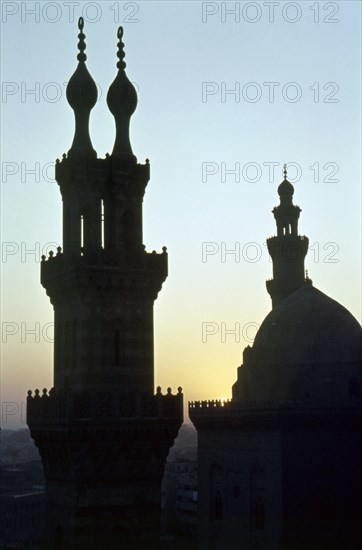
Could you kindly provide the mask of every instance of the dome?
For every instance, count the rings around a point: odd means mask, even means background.
[[[270,400],[331,399],[345,399],[352,395],[360,395],[359,389],[362,385],[362,329],[358,322],[346,308],[310,284],[306,284],[286,298],[268,314],[258,330],[252,348],[248,347],[244,350],[244,363],[238,370],[238,379],[233,388],[233,399],[262,401]]]
[[[319,362],[345,362],[361,360],[362,352],[362,329],[358,322],[346,308],[313,286],[306,284],[283,300],[280,304],[269,313],[261,325],[254,340],[253,351],[253,362],[274,363],[303,364]]]
[[[277,190],[280,197],[286,196],[288,197],[292,197],[294,193],[294,188],[292,184],[286,179],[285,178],[279,186],[278,185],[278,190]]]

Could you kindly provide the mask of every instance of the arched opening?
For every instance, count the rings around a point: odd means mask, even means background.
[[[125,329],[123,320],[119,318],[115,319],[113,334],[113,363],[114,367],[121,367],[124,365],[125,357]]]
[[[105,245],[104,244],[104,202],[102,199],[101,204],[101,246],[103,249]]]
[[[81,223],[80,226],[81,235],[80,233],[81,241],[80,239],[81,254],[83,254],[84,248],[84,217],[82,213],[80,220]]]
[[[115,367],[119,367],[120,365],[120,331],[117,327],[114,332],[114,363]]]
[[[64,354],[65,362],[65,368],[67,371],[70,367],[71,361],[70,355],[71,343],[71,332],[70,321],[66,321],[63,323],[64,333],[64,345],[62,349],[62,353]]]
[[[254,521],[255,529],[258,530],[264,530],[265,514],[264,505],[262,500],[260,496],[258,496],[254,507]]]
[[[214,511],[213,516],[215,520],[222,520],[223,518],[223,502],[222,498],[221,493],[218,489],[215,494],[214,497],[214,501],[213,505],[214,507]]]
[[[352,398],[359,398],[360,396],[360,385],[359,380],[355,377],[351,377],[349,380],[348,388],[349,390],[349,397]]]
[[[57,550],[62,548],[63,546],[63,527],[60,525],[58,525],[55,530],[54,535],[54,548]]]
[[[72,328],[72,336],[71,334],[72,341],[72,348],[71,346],[72,352],[72,358],[71,356],[72,368],[75,369],[76,367],[76,362],[77,342],[77,334],[78,330],[77,323],[77,319],[73,319]]]

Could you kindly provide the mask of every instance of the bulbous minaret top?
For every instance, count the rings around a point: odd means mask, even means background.
[[[117,56],[119,60],[117,63],[118,72],[116,77],[108,90],[107,98],[107,102],[109,109],[114,116],[116,128],[116,136],[112,156],[120,160],[132,160],[136,161],[136,157],[134,156],[130,142],[129,131],[130,119],[136,108],[137,104],[137,94],[135,88],[128,78],[125,71],[126,64],[124,60],[125,55],[124,48],[124,43],[122,42],[123,32],[123,28],[119,27],[117,34],[119,39]]]
[[[78,66],[69,81],[66,90],[66,96],[69,103],[74,112],[75,118],[75,132],[73,142],[71,148],[68,153],[69,158],[92,157],[96,157],[96,151],[93,149],[89,133],[89,122],[90,112],[96,103],[97,99],[97,87],[85,64],[87,56],[84,52],[86,48],[85,40],[85,34],[83,33],[84,21],[80,16],[78,23],[78,27],[80,31],[78,35],[79,40],[78,45],[79,52],[77,56],[78,62]]]
[[[284,179],[280,185],[278,187],[278,192],[280,199],[280,203],[283,204],[292,204],[292,199],[294,192],[294,188],[292,184],[288,181],[287,176],[287,166],[288,165],[284,164],[283,169]]]

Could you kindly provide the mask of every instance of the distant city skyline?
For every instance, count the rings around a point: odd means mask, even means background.
[[[111,152],[115,128],[104,97],[116,73],[117,27],[123,25],[128,76],[137,89],[139,103],[131,124],[132,148],[140,163],[149,157],[152,176],[144,198],[144,242],[148,251],[168,246],[170,272],[155,306],[155,359],[156,385],[183,386],[185,400],[229,397],[244,346],[252,344],[256,330],[272,306],[264,284],[272,275],[265,239],[277,232],[271,209],[278,204],[277,187],[283,178],[282,165],[288,163],[288,176],[295,188],[294,203],[301,207],[300,232],[311,240],[305,266],[315,286],[343,304],[361,322],[360,101],[360,2],[307,2],[266,3],[262,2],[91,2],[67,3],[2,2],[2,336],[1,400],[3,428],[25,427],[25,399],[27,390],[52,386],[53,358],[52,330],[53,312],[40,281],[40,257],[61,244],[61,199],[51,164],[71,147],[74,130],[73,114],[65,98],[65,87],[76,66],[78,16],[85,18],[87,66],[99,88],[99,98],[91,116],[91,139],[99,155]]]

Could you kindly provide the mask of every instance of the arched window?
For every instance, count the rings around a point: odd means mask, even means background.
[[[60,525],[58,525],[55,530],[54,535],[54,547],[55,549],[59,549],[63,547],[63,527]]]
[[[360,385],[359,380],[355,377],[351,377],[349,380],[349,397],[352,398],[354,397],[359,398],[360,396]]]
[[[254,513],[255,529],[259,530],[263,530],[264,528],[265,516],[264,505],[262,500],[260,496],[258,496],[255,505],[254,509]]]
[[[114,366],[119,367],[120,365],[120,331],[117,327],[114,332]]]
[[[102,199],[101,204],[101,246],[103,249],[105,245],[104,242],[104,202]]]
[[[219,490],[217,490],[215,495],[214,496],[214,519],[217,520],[222,520],[223,518],[223,502],[221,494]]]
[[[64,332],[64,345],[62,349],[62,353],[64,354],[65,358],[65,369],[69,369],[71,364],[70,352],[71,346],[71,329],[70,322],[66,320],[63,324]]]
[[[116,367],[121,367],[124,363],[125,358],[124,354],[125,350],[125,340],[124,342],[125,329],[123,320],[119,318],[115,320],[113,336],[113,365]]]
[[[81,254],[83,254],[84,246],[84,217],[85,216],[81,215],[81,220],[80,218],[81,224],[80,226],[81,236],[80,244],[81,248]]]
[[[71,336],[72,340],[72,359],[71,357],[72,364],[72,368],[75,369],[77,364],[76,358],[77,350],[77,340],[78,332],[77,319],[73,319],[72,326],[72,332]]]

